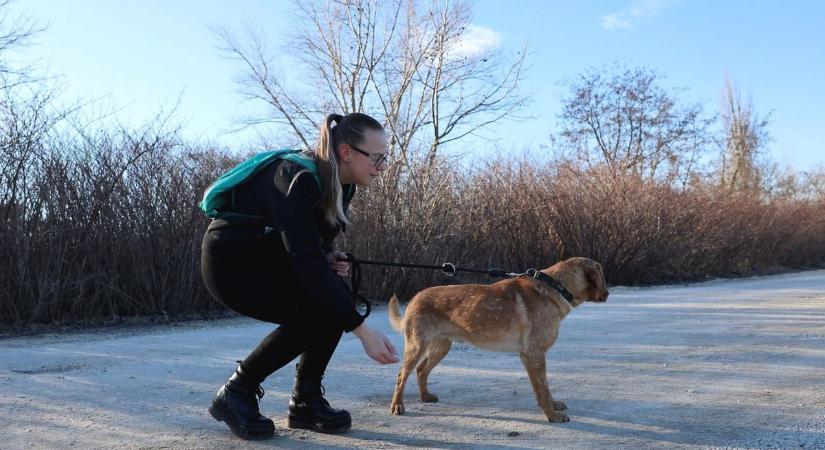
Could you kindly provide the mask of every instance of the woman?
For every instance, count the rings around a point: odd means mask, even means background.
[[[234,190],[231,204],[221,208],[219,217],[213,220],[204,236],[202,247],[202,274],[207,288],[214,298],[239,313],[259,320],[280,324],[238,365],[234,373],[216,395],[210,408],[213,418],[226,423],[236,435],[246,439],[266,438],[275,434],[273,421],[259,413],[258,401],[263,395],[261,384],[265,378],[300,355],[289,410],[288,423],[291,428],[303,428],[330,433],[344,432],[352,426],[349,412],[331,408],[323,396],[322,377],[343,332],[353,332],[360,340],[367,354],[382,365],[397,362],[396,351],[386,336],[368,326],[356,310],[349,291],[342,279],[350,270],[344,253],[334,250],[332,244],[339,231],[349,223],[345,212],[357,186],[366,187],[385,169],[387,142],[382,125],[367,114],[353,113],[345,116],[330,114],[322,124],[317,149],[305,155],[315,160],[317,173],[286,159],[274,161]]]

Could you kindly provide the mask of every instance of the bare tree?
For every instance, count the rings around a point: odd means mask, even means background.
[[[825,201],[825,164],[819,164],[802,173],[801,176],[803,179],[801,190],[806,199],[814,200]]]
[[[526,54],[523,50],[509,59],[494,47],[468,52],[464,44],[471,18],[471,9],[465,1],[425,3],[414,0],[344,0],[296,2],[296,33],[289,42],[286,54],[296,59],[301,80],[289,85],[274,59],[268,57],[263,40],[253,32],[242,39],[225,29],[217,30],[226,52],[243,63],[246,68],[238,86],[247,98],[263,102],[269,107],[266,115],[247,119],[246,125],[273,123],[287,127],[295,137],[295,144],[310,147],[319,119],[325,112],[339,111],[345,113],[359,111],[385,115],[391,154],[406,163],[413,152],[432,162],[443,145],[474,133],[489,124],[508,117],[526,104],[527,98],[516,91],[525,69]]]
[[[10,16],[9,11],[12,0],[0,0],[0,89],[7,90],[35,80],[32,67],[11,63],[8,57],[9,53],[22,49],[30,44],[36,35],[45,30],[45,26],[29,16],[22,15]]]
[[[655,71],[643,68],[625,69],[618,67],[601,67],[588,70],[577,78],[566,82],[571,91],[563,100],[563,109],[559,116],[562,125],[561,140],[573,154],[574,158],[589,167],[606,164],[613,173],[637,175],[645,179],[663,178],[672,182],[686,183],[700,154],[709,140],[707,130],[711,120],[702,116],[702,108],[699,104],[680,105],[677,96],[659,86],[660,76]]]
[[[721,113],[724,137],[724,151],[722,159],[721,180],[724,187],[732,192],[755,194],[761,192],[763,172],[760,168],[759,158],[770,138],[767,129],[769,117],[761,118],[755,113],[751,99],[743,101],[738,89],[726,75],[722,99]]]
[[[55,94],[54,90],[35,82],[40,81],[31,68],[10,62],[9,54],[26,47],[45,28],[27,16],[10,16],[10,1],[0,1],[0,230],[4,229],[7,221],[16,217],[30,192],[27,188],[33,181],[27,167],[40,149],[40,142],[45,134],[62,117],[47,109]]]

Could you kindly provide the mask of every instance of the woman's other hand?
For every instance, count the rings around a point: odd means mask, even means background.
[[[350,267],[350,263],[346,261],[347,257],[346,253],[338,251],[333,251],[326,254],[326,257],[330,264],[330,266],[335,273],[342,277],[348,276]]]
[[[380,364],[386,364],[395,363],[399,361],[396,350],[388,338],[382,333],[369,327],[366,323],[362,323],[359,327],[352,331],[357,336],[361,342],[364,349],[368,356]]]

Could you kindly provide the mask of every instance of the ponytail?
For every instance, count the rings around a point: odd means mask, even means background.
[[[343,210],[342,190],[340,182],[333,132],[333,127],[342,121],[343,116],[336,114],[328,114],[321,126],[320,137],[315,151],[319,175],[322,181],[321,204],[326,220],[331,223],[338,221],[348,225],[350,223]]]

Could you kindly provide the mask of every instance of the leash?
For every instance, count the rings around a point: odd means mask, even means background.
[[[381,266],[441,270],[447,277],[453,277],[459,272],[486,274],[491,277],[506,278],[526,277],[542,281],[558,292],[568,303],[572,304],[573,296],[558,280],[534,268],[529,268],[524,273],[511,272],[501,269],[482,269],[462,268],[448,262],[440,265],[441,266],[364,260],[360,260],[350,253],[346,253],[346,261],[351,263],[351,294],[366,306],[366,312],[363,317],[367,317],[371,311],[371,302],[359,292],[361,280],[361,265],[376,265]]]
[[[391,267],[416,268],[425,269],[436,269],[440,270],[446,275],[451,277],[455,275],[459,272],[478,273],[488,274],[491,277],[514,277],[523,275],[525,274],[508,272],[502,269],[474,269],[457,267],[451,263],[445,263],[440,266],[390,262],[363,260],[357,259],[350,253],[346,253],[346,257],[345,261],[352,263],[354,267],[361,264],[386,266]]]

